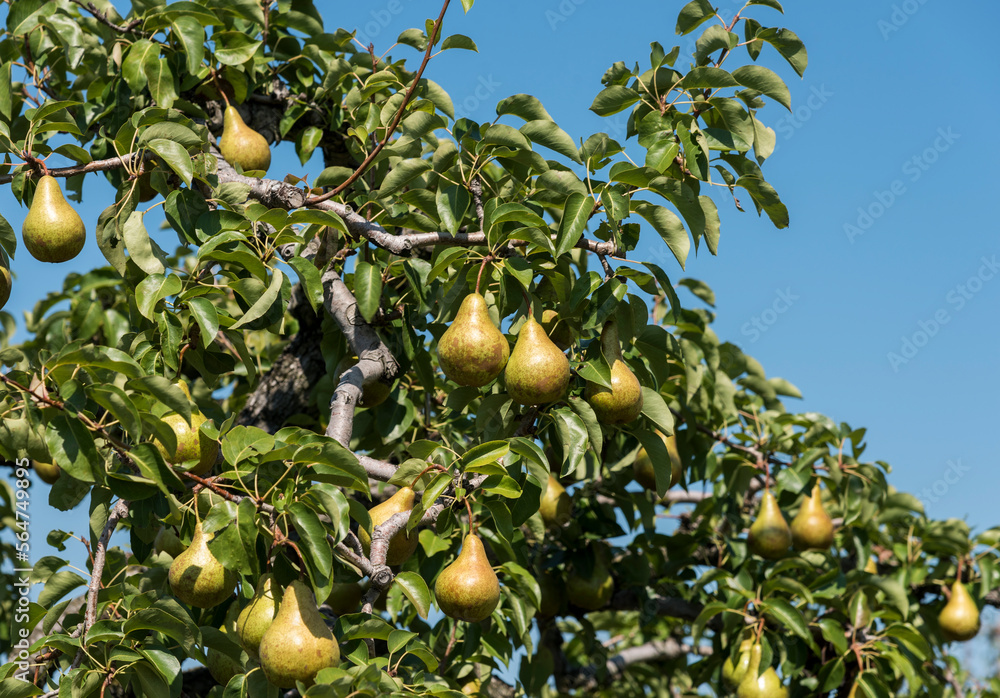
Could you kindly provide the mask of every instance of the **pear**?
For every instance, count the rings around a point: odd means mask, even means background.
[[[548,336],[561,351],[565,351],[571,347],[576,341],[576,333],[569,323],[561,318],[557,311],[553,309],[545,309],[542,314],[540,323]]]
[[[373,527],[380,525],[397,513],[404,512],[412,509],[414,503],[415,493],[410,487],[401,487],[394,495],[369,511]],[[418,536],[416,530],[407,535],[404,527],[399,530],[390,541],[385,563],[390,566],[401,565],[411,556],[418,544]],[[363,527],[358,530],[358,536],[366,555],[370,555],[371,536]]]
[[[319,611],[311,589],[300,581],[295,581],[285,589],[279,611],[273,622],[264,634],[259,646],[260,663],[267,681],[280,688],[294,688],[297,681],[309,686],[313,684],[317,673],[326,668],[340,664],[340,653],[339,646]]]
[[[229,105],[224,112],[224,126],[223,133],[218,143],[219,150],[226,161],[235,167],[237,165],[245,171],[256,170],[267,170],[271,161],[271,153],[266,139],[260,134],[246,125],[235,106]]]
[[[569,360],[548,337],[539,323],[530,315],[520,329],[514,349],[507,364],[505,375],[508,394],[515,402],[525,405],[542,405],[559,399],[565,394],[570,378]]]
[[[237,574],[225,568],[214,556],[209,549],[207,543],[213,538],[213,534],[204,534],[200,521],[196,526],[190,546],[172,562],[168,575],[168,581],[175,596],[189,605],[201,608],[211,608],[226,600],[236,588]]]
[[[173,414],[163,417],[162,421],[172,429],[176,438],[177,446],[174,452],[168,452],[166,447],[158,440],[154,443],[167,462],[173,464],[179,464],[191,461],[198,461],[188,471],[196,475],[204,475],[210,472],[218,459],[219,451],[219,445],[201,432],[199,427],[208,420],[202,413],[194,412],[191,416],[191,422],[190,427],[181,415]]]
[[[547,489],[540,502],[540,513],[544,523],[548,527],[560,527],[567,523],[571,517],[572,509],[572,499],[558,480],[550,472]]]
[[[978,607],[966,588],[960,581],[956,580],[951,589],[951,597],[938,616],[939,625],[944,638],[950,642],[964,642],[970,640],[976,636],[980,628],[980,616]]]
[[[482,542],[476,534],[470,533],[465,537],[462,549],[456,559],[439,574],[435,584],[435,595],[439,606],[444,613],[453,618],[469,622],[479,622],[488,619],[499,603],[500,595],[499,581],[489,562]]]
[[[207,651],[207,658],[206,665],[212,677],[222,686],[226,686],[233,677],[244,672],[243,666],[227,654],[213,648],[209,647]],[[228,629],[224,624],[219,630],[224,634],[228,635]]]
[[[762,653],[762,646],[755,643],[751,648],[749,661],[746,672],[741,681],[736,692],[737,698],[787,698],[788,692],[781,682],[773,667],[768,667],[764,672],[760,674],[760,665]]]
[[[646,489],[654,492],[656,491],[655,470],[651,458],[644,447],[641,447],[636,455],[633,467],[635,480]],[[680,482],[683,474],[682,464],[674,435],[666,436],[657,430],[657,433],[664,443],[670,459],[671,471],[670,487],[674,486]]]
[[[278,612],[278,601],[275,596],[273,579],[271,574],[265,574],[260,579],[253,597],[237,618],[236,625],[236,630],[240,643],[249,656],[259,662],[258,648],[265,632],[274,620]]]
[[[751,552],[765,558],[774,560],[784,557],[791,543],[791,532],[774,496],[769,489],[765,490],[757,517],[749,529],[748,546]]]
[[[358,581],[356,582],[334,582],[331,592],[326,601],[326,605],[329,606],[333,613],[337,616],[358,612],[365,588],[362,582]]]
[[[0,259],[0,310],[4,307],[8,301],[12,290],[12,278],[9,270]]]
[[[392,390],[391,386],[379,380],[366,382],[363,386],[362,396],[360,402],[360,406],[366,408],[373,408],[383,403],[388,397]],[[344,372],[358,363],[358,356],[346,356],[339,361],[335,369],[333,379],[334,386],[339,384],[341,377]]]
[[[161,526],[156,535],[153,542],[155,552],[166,553],[174,559],[185,551],[183,544],[173,530],[166,526]]]
[[[437,349],[440,366],[449,379],[463,386],[480,387],[492,382],[506,366],[511,351],[506,338],[493,323],[489,315],[485,298],[478,293],[471,293],[465,297],[453,321],[438,341]]]
[[[613,321],[607,321],[601,332],[601,342],[602,352],[611,365],[611,389],[594,382],[588,381],[584,393],[585,398],[590,404],[600,422],[611,424],[624,424],[635,420],[641,412],[643,401],[641,386],[638,380],[622,359],[621,347],[617,329],[617,324]]]
[[[751,655],[751,650],[753,643],[751,639],[745,639],[740,643],[738,661],[734,663],[731,656],[727,658],[723,665],[722,674],[723,680],[727,687],[734,690],[737,688],[745,676],[750,663]]]
[[[798,513],[790,525],[793,545],[798,551],[811,549],[826,550],[832,545],[834,538],[834,529],[833,522],[823,506],[820,485],[813,486],[811,496],[805,499]]]
[[[603,555],[598,554],[590,576],[586,578],[574,570],[568,577],[566,581],[566,594],[568,601],[574,605],[589,611],[595,611],[605,606],[610,601],[614,591],[614,581],[608,569]]]
[[[57,180],[51,176],[45,175],[40,178],[28,213],[24,220],[22,228],[22,236],[24,244],[30,254],[39,261],[52,263],[65,262],[77,256],[84,246],[86,238],[86,230],[82,219],[64,198]]]
[[[60,477],[62,471],[58,465],[37,461],[32,461],[32,467],[38,475],[41,480],[50,485],[54,484]]]

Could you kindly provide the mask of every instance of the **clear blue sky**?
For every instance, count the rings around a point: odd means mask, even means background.
[[[778,149],[764,170],[790,210],[791,227],[778,231],[753,213],[739,214],[725,196],[716,196],[723,222],[719,256],[692,256],[684,273],[666,256],[661,262],[675,280],[688,275],[709,282],[718,296],[716,333],[758,358],[770,375],[787,378],[801,389],[806,399],[787,403],[791,409],[818,411],[868,429],[868,457],[892,463],[894,485],[922,497],[932,517],[964,517],[978,530],[1000,523],[996,508],[995,397],[1000,392],[997,347],[1000,342],[1000,240],[991,201],[1000,182],[991,165],[1000,155],[999,141],[979,125],[1000,111],[994,29],[1000,19],[1000,5],[985,0],[951,3],[941,0],[848,0],[834,4],[787,1],[785,17],[765,7],[752,12],[765,25],[790,27],[805,41],[811,64],[801,80],[768,48],[760,60],[786,78],[792,91],[794,115],[774,103],[759,116],[778,132]],[[694,37],[676,37],[672,29],[681,2],[568,0],[511,3],[480,0],[466,17],[457,1],[450,8],[444,31],[473,36],[481,52],[448,51],[433,60],[425,74],[449,90],[461,114],[484,121],[494,118],[496,101],[520,91],[537,95],[562,128],[578,139],[603,130],[623,140],[623,119],[602,120],[588,111],[603,72],[615,61],[646,63],[651,40],[688,49]],[[80,210],[91,236],[84,254],[67,264],[52,268],[20,252],[13,266],[19,277],[7,308],[18,317],[72,270],[82,271],[104,262],[93,240],[94,222],[113,194],[100,176],[90,175]],[[360,29],[382,53],[400,32],[438,13],[439,4],[410,0],[336,5],[325,28]],[[317,157],[303,169],[288,144],[281,146],[270,173],[317,174],[323,168]],[[23,214],[5,187],[0,187],[0,210],[19,231]],[[58,526],[85,529],[84,507],[74,516],[52,519]],[[666,248],[658,242],[631,255],[661,256]],[[719,0],[721,11],[728,17],[743,4]],[[398,46],[391,55],[416,58],[414,50]]]

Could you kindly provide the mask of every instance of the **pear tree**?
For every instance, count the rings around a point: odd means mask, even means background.
[[[591,112],[628,121],[620,135],[569,133],[545,110],[545,95],[502,95],[489,121],[457,118],[453,100],[434,78],[437,53],[476,50],[475,38],[447,32],[448,17],[479,8],[446,1],[424,25],[401,32],[392,48],[364,44],[315,0],[21,0],[9,3],[0,39],[0,182],[21,205],[0,215],[0,308],[7,301],[25,253],[56,265],[92,247],[106,263],[66,278],[23,317],[0,311],[0,458],[6,465],[1,499],[0,574],[0,696],[580,696],[921,696],[1000,695],[1000,680],[977,682],[951,648],[980,634],[980,609],[1000,605],[999,528],[973,533],[963,521],[929,519],[917,498],[890,486],[890,464],[866,459],[865,429],[794,409],[799,390],[713,331],[714,295],[706,283],[682,276],[690,253],[717,254],[721,206],[789,226],[788,210],[763,173],[775,149],[774,119],[793,104],[777,66],[802,76],[809,56],[776,0],[750,0],[727,22],[704,0],[673,4],[674,30],[649,46],[628,46],[595,82]],[[33,526],[32,571],[24,568],[20,492],[77,516],[82,534]],[[80,218],[85,179],[107,194],[96,221]],[[271,154],[283,142],[315,174],[282,172]],[[72,549],[85,554],[86,570],[71,565]]]

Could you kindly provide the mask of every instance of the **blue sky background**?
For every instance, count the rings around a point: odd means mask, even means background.
[[[766,26],[785,26],[796,32],[808,47],[810,64],[802,80],[768,47],[760,60],[787,80],[793,96],[793,115],[773,102],[758,116],[778,133],[778,148],[763,170],[790,210],[791,226],[778,232],[767,219],[736,211],[728,196],[713,190],[723,221],[718,258],[701,251],[682,272],[655,235],[630,257],[657,259],[675,281],[687,275],[707,281],[717,294],[717,334],[760,360],[770,376],[782,376],[800,387],[805,400],[787,402],[790,409],[817,411],[868,429],[868,457],[893,464],[892,484],[923,499],[930,517],[962,517],[979,530],[1000,523],[996,505],[996,397],[1000,392],[997,347],[1000,342],[1000,242],[992,202],[1000,182],[991,165],[1000,155],[1000,146],[990,127],[1000,109],[995,41],[1000,5],[986,0],[845,0],[835,4],[787,1],[785,17],[763,6],[750,13]],[[425,74],[451,93],[459,114],[483,121],[494,119],[498,100],[522,91],[539,97],[560,126],[577,140],[603,130],[624,143],[624,116],[601,119],[588,111],[604,71],[616,60],[646,67],[651,40],[690,53],[696,34],[677,38],[673,29],[681,2],[572,0],[501,2],[480,0],[469,15],[454,1],[445,22],[445,33],[464,33],[476,40],[480,53],[452,50],[433,59]],[[62,266],[43,265],[21,251],[12,266],[18,277],[7,309],[18,318],[47,292],[59,288],[65,273],[105,264],[93,238],[94,223],[114,194],[101,176],[91,175],[85,186],[85,204],[77,206],[91,237],[83,254]],[[400,32],[438,14],[439,4],[410,0],[335,4],[325,28],[358,29],[384,53]],[[59,528],[86,530],[85,507],[67,516],[43,505],[44,484],[33,500],[33,514]],[[289,143],[278,147],[270,173],[318,174],[323,167],[318,157],[302,168]],[[25,212],[0,186],[0,211],[18,231]],[[728,19],[743,3],[719,0],[720,11]],[[416,50],[397,46],[391,55],[416,59]],[[627,152],[639,152],[633,139]]]

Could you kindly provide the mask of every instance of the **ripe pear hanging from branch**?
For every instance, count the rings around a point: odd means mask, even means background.
[[[769,489],[765,489],[757,517],[749,529],[748,546],[751,552],[767,559],[775,560],[784,557],[792,541],[791,531],[780,509],[776,499]]]
[[[833,544],[835,530],[831,519],[823,506],[820,487],[817,483],[813,488],[811,495],[804,500],[797,515],[793,520],[790,527],[794,549],[802,551],[811,549],[826,550]]]
[[[81,218],[65,199],[56,179],[49,175],[43,175],[38,182],[30,208],[22,226],[22,238],[25,246],[30,254],[39,261],[54,263],[65,262],[77,256],[84,246],[86,238],[86,229]]]
[[[237,165],[245,171],[267,171],[271,161],[271,153],[266,139],[259,133],[248,126],[241,117],[235,106],[228,105],[224,112],[224,126],[223,133],[218,143],[219,150],[226,161],[235,167]]]
[[[505,376],[507,391],[513,401],[523,405],[543,405],[559,399],[566,393],[570,378],[570,371],[568,359],[548,337],[540,324],[531,316],[530,311],[526,321],[520,328],[517,341],[506,367]]]
[[[585,391],[585,398],[591,405],[599,421],[610,424],[624,424],[635,420],[641,412],[643,404],[643,396],[641,386],[635,375],[623,361],[620,342],[616,323],[612,320],[605,323],[600,336],[601,348],[604,356],[611,366],[611,388],[588,380]]]
[[[462,386],[481,387],[493,381],[505,367],[511,352],[507,340],[490,318],[485,298],[476,291],[466,296],[451,324],[438,341],[437,349],[439,362],[443,371],[447,377]]]

